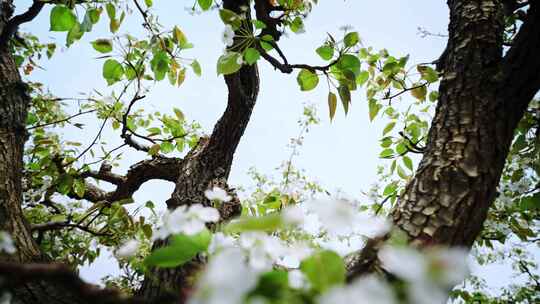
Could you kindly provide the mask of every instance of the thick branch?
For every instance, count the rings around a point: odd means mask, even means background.
[[[69,303],[102,303],[113,304],[174,303],[174,297],[168,296],[152,301],[145,301],[139,298],[126,296],[115,290],[109,289],[103,289],[98,286],[91,284],[85,282],[68,267],[62,264],[24,264],[0,262],[0,290],[15,290],[15,296],[17,296],[17,289],[30,283],[46,282],[48,284],[42,285],[36,284],[35,286],[49,292],[61,290],[62,294],[55,295],[60,296]],[[41,300],[45,297],[53,297],[52,294],[37,295]]]
[[[9,41],[17,31],[19,26],[24,23],[28,22],[34,19],[39,13],[45,4],[46,3],[39,0],[34,0],[34,1],[30,8],[25,12],[10,19],[6,24],[0,36],[0,48],[6,47]]]

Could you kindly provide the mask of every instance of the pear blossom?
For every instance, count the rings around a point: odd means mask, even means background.
[[[138,241],[134,239],[128,241],[121,246],[116,252],[116,256],[120,258],[127,258],[132,256],[135,255],[140,245],[139,241]]]
[[[222,40],[224,44],[228,47],[230,47],[233,45],[234,41],[234,31],[231,25],[226,25],[222,35]]]
[[[0,297],[0,304],[10,304],[11,302],[12,297],[11,293],[7,292],[4,292]]]
[[[247,251],[249,259],[249,264],[253,269],[262,271],[263,270],[270,270],[273,264],[285,255],[286,251],[286,248],[279,239],[273,237],[261,232],[246,232],[241,235],[239,241],[240,247]]]
[[[281,255],[275,262],[276,264],[290,269],[295,268],[299,268],[301,261],[308,257],[313,253],[313,249],[305,244],[301,243],[295,243],[283,248],[283,251]]]
[[[212,304],[235,303],[242,303],[246,294],[256,286],[258,279],[258,272],[249,267],[245,262],[245,257],[241,248],[228,248],[220,252],[211,259],[208,265],[197,283],[195,294],[188,300],[188,304]]]
[[[390,272],[406,280],[413,281],[418,281],[423,280],[428,270],[428,265],[426,262],[424,255],[417,251],[409,248],[385,246],[379,251],[379,259],[381,260],[383,267]]]
[[[304,220],[304,211],[298,206],[294,206],[284,209],[282,212],[283,219],[286,224],[295,225],[299,225],[303,224]]]
[[[11,237],[8,233],[4,231],[0,231],[0,252],[4,251],[5,252],[9,254],[13,254],[17,251],[16,250],[14,243]]]
[[[331,289],[320,297],[318,303],[321,304],[349,303],[370,304],[391,304],[398,303],[396,300],[392,290],[388,284],[378,279],[375,276],[371,275],[360,278],[345,286],[335,287]]]
[[[225,190],[222,189],[218,187],[215,186],[211,189],[209,189],[204,192],[205,197],[211,201],[228,202],[232,199]]]
[[[213,254],[222,249],[233,247],[235,243],[235,240],[231,237],[226,235],[221,232],[217,232],[213,234],[213,236],[212,240],[208,248],[208,253]]]
[[[299,270],[298,269],[294,269],[288,273],[288,282],[290,287],[296,289],[304,289],[308,288],[309,282],[304,274]]]
[[[204,230],[206,226],[204,225],[209,222],[217,222],[220,217],[219,213],[216,208],[209,207],[205,207],[200,204],[195,204],[188,207],[184,205],[177,208],[173,212],[166,211],[162,218],[163,226],[159,228],[154,234],[154,239],[164,239],[172,234],[183,233],[187,235],[194,235]]]

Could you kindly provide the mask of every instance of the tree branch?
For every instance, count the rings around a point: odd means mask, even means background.
[[[19,15],[15,16],[8,21],[5,26],[4,29],[0,35],[0,48],[6,47],[9,41],[17,31],[19,26],[24,23],[28,22],[34,19],[39,13],[45,4],[46,3],[39,0],[34,0],[34,1],[30,8],[25,12]]]
[[[60,292],[65,299],[77,299],[76,303],[130,304],[173,303],[177,298],[168,294],[152,301],[146,301],[140,298],[127,296],[116,290],[110,289],[103,289],[98,286],[85,282],[66,265],[53,263],[49,264],[43,263],[39,263],[25,264],[9,262],[0,262],[0,290],[16,290],[30,283],[38,283],[44,281],[52,284],[41,285],[41,289],[54,290]],[[45,294],[38,297],[49,296]]]

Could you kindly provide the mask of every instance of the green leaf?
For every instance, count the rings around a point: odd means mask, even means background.
[[[117,61],[113,59],[109,59],[107,60],[106,60],[103,66],[103,76],[109,85],[113,84],[116,82],[120,81],[124,73],[124,70],[121,64]]]
[[[383,136],[390,132],[391,131],[392,131],[396,124],[395,122],[391,122],[387,124],[383,131]]]
[[[264,216],[256,217],[245,217],[234,220],[229,223],[223,230],[229,233],[234,233],[248,231],[273,231],[283,226],[283,222],[281,216],[274,214]]]
[[[209,9],[211,6],[213,2],[213,0],[198,0],[198,3],[202,10],[203,9],[205,11]]]
[[[348,87],[343,85],[338,88],[338,92],[344,108],[345,114],[349,113],[348,112],[349,106],[351,102],[351,96],[350,91]]]
[[[407,179],[408,177],[407,173],[404,170],[400,165],[397,166],[397,170],[398,176],[399,176],[403,179]]]
[[[394,154],[394,153],[393,149],[389,148],[386,148],[388,149],[384,149],[380,154],[379,157],[382,158],[389,158],[393,156]]]
[[[346,47],[350,47],[354,46],[359,43],[359,36],[357,32],[353,32],[346,34],[346,36],[344,38],[344,43]]]
[[[403,156],[402,160],[404,164],[409,170],[413,171],[413,163],[411,159],[407,156]]]
[[[101,8],[97,9],[89,9],[87,12],[88,15],[92,23],[93,24],[97,24],[100,18],[100,17],[102,10]]]
[[[360,68],[361,64],[357,56],[346,54],[342,55],[340,59],[335,66],[338,70],[347,70],[352,71],[357,78],[360,73]]]
[[[247,64],[251,65],[255,63],[259,60],[260,56],[260,53],[254,48],[247,48],[244,53],[244,58]]]
[[[153,5],[153,1],[151,0],[145,0],[145,3],[147,7],[151,7]]]
[[[437,91],[434,91],[430,92],[429,96],[429,100],[432,102],[434,102],[438,100],[439,96],[439,92]]]
[[[303,22],[301,18],[297,16],[290,24],[289,26],[292,32],[293,31],[295,33],[299,33],[304,32],[304,26]]]
[[[73,190],[78,197],[82,198],[84,195],[86,188],[84,181],[85,180],[77,179],[73,181]]]
[[[80,25],[77,21],[74,26],[69,30],[66,39],[66,46],[70,47],[69,46],[74,42],[82,37],[84,33],[81,29]]]
[[[411,90],[411,95],[417,99],[421,101],[422,101],[426,100],[427,90],[426,86],[418,83],[417,83],[413,85],[414,89]]]
[[[337,106],[337,99],[336,95],[333,92],[329,92],[328,96],[328,100],[329,112],[330,120],[332,121],[335,115]]]
[[[73,183],[73,179],[74,180],[72,176],[68,174],[62,174],[58,179],[57,184],[57,188],[59,193],[66,195],[71,191]]]
[[[324,60],[328,60],[327,61],[332,59],[334,54],[334,48],[327,45],[325,45],[316,49],[316,53]]]
[[[106,10],[107,14],[111,20],[115,19],[116,17],[116,10],[115,6],[111,3],[107,3],[106,6]]]
[[[108,39],[98,39],[90,43],[92,44],[92,45],[95,50],[101,53],[107,53],[111,52],[113,48],[112,43],[112,41]]]
[[[387,196],[393,194],[397,189],[397,183],[393,182],[392,182],[385,187],[383,191],[383,196]]]
[[[148,154],[152,155],[153,156],[157,155],[159,152],[161,148],[162,147],[158,144],[155,144],[151,146],[148,152]]]
[[[173,29],[173,36],[175,41],[178,45],[183,46],[187,44],[188,42],[187,38],[183,32],[176,26]]]
[[[161,144],[160,147],[161,152],[165,154],[169,153],[173,151],[175,147],[171,142],[166,141]]]
[[[297,81],[300,86],[302,92],[303,91],[308,91],[313,89],[317,86],[319,82],[319,78],[317,74],[311,71],[306,69],[302,69],[298,75],[297,77]]]
[[[57,5],[51,10],[50,17],[50,31],[60,31],[58,32],[69,31],[77,23],[77,19],[73,11],[64,5]]]
[[[300,266],[301,271],[306,275],[311,284],[312,288],[320,292],[323,292],[327,290],[332,286],[344,283],[346,271],[344,264],[340,256],[333,251],[325,250],[316,253],[303,261]]]
[[[194,60],[191,64],[193,71],[196,75],[200,77],[202,74],[202,70],[200,64],[197,60]],[[185,73],[184,74],[185,76]],[[180,83],[179,84],[180,86]]]
[[[154,54],[154,58],[150,61],[150,65],[153,72],[154,72],[155,78],[158,81],[163,80],[169,70],[170,66],[170,59],[167,53],[163,51],[159,51]]]
[[[207,250],[211,240],[211,234],[207,229],[195,235],[191,236],[180,234],[175,235],[170,238],[170,245],[154,250],[144,261],[145,266],[154,266],[166,268],[177,267],[191,260],[199,253]]]
[[[382,105],[378,104],[376,100],[377,99],[370,99],[368,103],[369,111],[369,115],[370,121],[373,121],[374,119],[377,115],[382,107]]]
[[[428,66],[426,66],[418,65],[417,68],[423,79],[430,83],[432,83],[438,81],[438,73],[432,68]]]
[[[225,23],[223,24],[227,24],[231,25],[234,29],[238,29],[241,25],[242,24],[241,20],[242,20],[240,16],[234,12],[230,10],[226,9],[220,9],[219,13],[221,20]]]
[[[234,73],[238,71],[243,66],[239,63],[242,59],[240,54],[236,52],[228,52],[220,57],[218,60],[217,65],[217,71],[218,75],[221,74],[226,75]]]
[[[358,86],[361,86],[365,84],[369,78],[369,72],[367,71],[361,71],[358,75],[356,79],[356,82]]]

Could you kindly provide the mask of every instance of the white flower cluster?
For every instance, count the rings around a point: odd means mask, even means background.
[[[367,276],[356,280],[348,285],[333,288],[319,298],[318,304],[354,303],[377,304],[398,304],[389,285],[374,276]]]
[[[441,249],[443,248],[428,250],[423,254],[411,248],[401,248],[386,246],[381,249],[379,253],[379,257],[385,269],[410,283],[408,292],[410,301],[412,303],[424,304],[445,303],[448,296],[447,291],[465,279],[469,272],[467,261],[468,252],[466,250],[453,248],[447,249]]]
[[[386,219],[361,214],[357,208],[348,202],[343,200],[329,201],[320,200],[307,203],[308,212],[316,215],[322,229],[332,236],[344,236],[354,234],[359,234],[368,237],[374,237],[379,236],[389,231],[390,225]],[[311,225],[316,225],[313,221],[318,221],[312,218]],[[306,230],[317,230],[312,227]]]
[[[0,252],[5,252],[9,254],[13,254],[17,251],[16,250],[14,243],[11,237],[8,233],[4,231],[0,231]]]
[[[154,232],[153,239],[164,239],[172,234],[183,233],[187,235],[194,235],[205,229],[205,224],[209,222],[217,222],[220,217],[218,210],[211,207],[205,207],[200,204],[195,204],[188,207],[184,205],[179,207],[172,211],[166,211],[162,218],[163,225]]]

